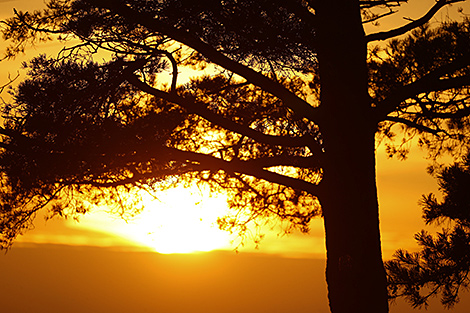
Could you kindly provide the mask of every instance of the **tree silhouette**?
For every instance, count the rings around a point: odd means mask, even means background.
[[[397,11],[403,0],[338,1],[295,0],[291,1],[87,0],[50,0],[46,10],[30,13],[20,12],[3,23],[3,36],[12,42],[5,55],[13,57],[38,41],[55,39],[71,43],[54,60],[41,56],[28,63],[29,77],[13,91],[13,102],[4,107],[0,163],[2,175],[1,224],[3,246],[8,247],[16,235],[29,226],[37,210],[48,207],[50,214],[79,214],[89,209],[86,203],[115,202],[125,210],[126,192],[136,188],[164,188],[180,182],[195,181],[226,192],[235,214],[220,220],[220,227],[242,232],[250,222],[276,218],[306,232],[311,218],[323,215],[326,234],[328,298],[332,312],[388,312],[387,283],[381,253],[375,166],[376,140],[386,141],[390,155],[406,155],[406,145],[392,141],[396,124],[400,125],[404,143],[415,137],[434,157],[468,142],[470,39],[470,21],[448,21],[433,29],[426,24],[442,8],[459,0],[439,0],[420,18],[388,31],[366,34],[363,27]],[[212,72],[183,83],[179,82],[182,68]],[[93,55],[104,50],[108,61],[93,62]]]
[[[459,301],[458,295],[460,290],[468,288],[470,281],[468,275],[470,271],[470,198],[469,188],[470,184],[470,156],[466,156],[463,161],[441,169],[437,176],[440,189],[443,195],[443,202],[438,201],[434,194],[423,196],[422,202],[425,224],[451,222],[448,226],[434,236],[423,230],[415,236],[415,237],[422,250],[413,253],[403,250],[399,250],[395,253],[394,258],[386,263],[389,280],[390,296],[395,297],[403,296],[415,307],[427,306],[429,298],[441,294],[441,303],[449,308]]]

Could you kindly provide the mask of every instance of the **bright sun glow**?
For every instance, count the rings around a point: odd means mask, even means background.
[[[138,215],[132,219],[127,221],[111,216],[105,212],[92,213],[82,219],[80,223],[74,225],[74,227],[85,228],[108,233],[121,237],[136,243],[137,245],[149,247],[160,253],[186,253],[215,250],[230,247],[230,234],[224,231],[219,230],[217,226],[217,218],[226,214],[227,210],[226,198],[222,196],[216,197],[210,197],[204,192],[196,189],[175,188],[159,195],[157,200],[150,197],[144,197],[145,209]]]

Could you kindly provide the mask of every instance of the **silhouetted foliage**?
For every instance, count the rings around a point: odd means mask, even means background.
[[[115,204],[125,213],[129,199],[122,198],[135,188],[162,189],[186,182],[196,182],[227,193],[233,214],[219,220],[220,228],[243,233],[249,225],[277,221],[288,231],[296,229],[307,233],[311,218],[323,215],[326,229],[327,273],[330,305],[332,312],[384,312],[388,311],[385,273],[381,256],[375,166],[376,139],[386,142],[391,155],[406,156],[408,142],[415,137],[435,156],[449,151],[458,155],[454,148],[468,141],[470,22],[466,19],[460,22],[447,21],[436,27],[426,25],[438,10],[459,0],[438,0],[422,17],[389,31],[365,34],[362,23],[372,23],[397,11],[403,0],[281,1],[250,0],[204,1],[174,0],[51,0],[44,11],[20,12],[3,22],[3,37],[11,42],[5,56],[10,59],[37,41],[60,40],[66,47],[55,57],[37,57],[25,65],[29,72],[27,79],[12,91],[13,101],[3,108],[4,124],[1,130],[0,168],[3,176],[1,193],[2,247],[8,247],[16,236],[31,224],[36,211],[44,207],[52,215],[80,214],[99,203]],[[196,71],[198,76],[181,81],[183,69]],[[393,141],[395,125],[401,125],[402,142]]]
[[[441,302],[445,307],[450,308],[459,301],[459,291],[468,289],[470,282],[468,275],[470,270],[470,156],[466,156],[463,161],[441,169],[437,176],[440,190],[443,196],[443,200],[439,201],[434,194],[423,196],[422,203],[425,223],[449,224],[434,236],[423,230],[419,233],[415,237],[421,249],[417,252],[410,252],[403,250],[398,250],[394,256],[394,259],[386,263],[389,279],[390,294],[392,298],[403,296],[415,307],[427,306],[429,299],[440,295]]]

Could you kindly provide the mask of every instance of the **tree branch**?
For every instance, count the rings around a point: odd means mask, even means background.
[[[8,77],[8,82],[1,86],[0,87],[0,95],[7,87],[12,85],[16,79],[18,79],[20,75],[19,71],[17,71],[17,75],[13,78],[11,78],[11,74],[9,72]],[[3,60],[1,59],[0,59],[1,62]]]
[[[458,88],[464,86],[470,86],[470,76],[465,76],[463,77],[451,78],[447,79],[428,81],[420,81],[408,85],[403,87],[400,92],[396,93],[382,102],[384,106],[379,109],[380,110],[375,112],[378,113],[379,120],[383,120],[379,116],[386,116],[390,113],[403,101],[421,93],[424,93],[436,91],[442,91],[454,88]],[[386,113],[386,114],[382,115],[379,113]],[[383,109],[388,108],[385,110]]]
[[[391,116],[387,116],[385,120],[391,121],[403,124],[416,129],[420,131],[430,133],[436,135],[442,131],[437,129],[433,129],[429,127],[415,123],[415,122],[403,118]]]
[[[458,88],[463,86],[470,85],[470,75],[452,78],[440,79],[444,75],[449,74],[466,67],[470,65],[470,58],[460,58],[433,71],[422,77],[416,81],[401,87],[393,91],[390,96],[376,104],[376,113],[378,120],[380,120],[396,109],[402,102],[421,93],[436,91],[441,91],[453,88]]]
[[[468,116],[470,113],[470,107],[465,107],[465,108],[457,110],[454,112],[435,112],[429,111],[429,110],[423,113],[423,115],[430,118],[447,119],[462,118]]]
[[[401,5],[401,3],[405,3],[409,0],[373,0],[369,1],[365,0],[359,0],[359,4],[361,8],[366,9],[378,6],[392,7],[396,7]]]
[[[366,20],[363,20],[362,22],[363,24],[372,23],[382,18],[396,13],[398,11],[389,10],[391,11],[378,15],[374,16]]]
[[[286,155],[277,155],[279,156],[256,158],[258,159],[251,159],[244,161],[239,161],[245,164],[249,164],[258,167],[263,168],[267,168],[275,166],[290,166],[308,168],[316,167],[320,167],[320,161],[316,156],[305,157]]]
[[[183,170],[178,172],[178,174],[190,172],[200,172],[208,170],[215,172],[221,170],[227,172],[233,172],[247,175],[259,178],[269,182],[287,186],[314,194],[319,192],[319,186],[303,180],[275,173],[265,169],[266,165],[266,161],[271,164],[267,166],[282,165],[281,159],[286,161],[286,157],[282,158],[278,156],[266,158],[243,161],[238,159],[228,161],[209,155],[195,152],[179,150],[180,149],[165,147],[159,147],[158,153],[165,156],[165,162],[175,161],[188,165]],[[85,184],[97,187],[114,187],[127,184],[134,184],[141,180],[155,178],[157,173],[153,172],[141,173],[134,173],[132,177],[127,177],[114,181],[102,182],[94,180],[88,180],[72,181],[68,184]]]
[[[271,145],[276,145],[290,147],[303,147],[307,146],[319,155],[321,150],[314,138],[308,135],[297,137],[267,135],[245,126],[234,122],[224,117],[209,110],[204,104],[173,94],[168,93],[150,86],[141,81],[134,75],[130,75],[127,79],[133,85],[143,91],[178,105],[182,107],[191,113],[194,113],[217,125],[229,130],[251,138],[259,142]]]
[[[234,172],[259,178],[269,182],[287,186],[297,189],[306,191],[315,195],[318,197],[320,190],[319,186],[303,180],[286,176],[266,170],[262,167],[258,167],[255,160],[242,161],[240,160],[227,161],[208,155],[187,151],[183,151],[170,148],[169,155],[180,159],[182,158],[188,160],[196,161],[200,163],[200,171],[207,169],[209,170],[216,171],[222,170],[228,172]]]
[[[192,36],[188,31],[178,29],[174,27],[166,25],[149,14],[144,12],[138,12],[125,5],[121,1],[113,0],[84,0],[93,5],[102,7],[121,15],[124,18],[128,20],[130,24],[139,24],[154,31],[163,33],[177,41],[182,43],[202,54],[212,62],[225,68],[226,69],[243,77],[248,81],[258,86],[274,95],[280,99],[291,109],[298,118],[305,117],[313,121],[315,117],[315,108],[308,103],[291,92],[282,85],[272,80],[260,73],[231,59],[220,52],[200,39]]]
[[[386,31],[370,34],[366,36],[366,42],[370,42],[380,40],[380,41],[395,37],[406,33],[427,23],[440,9],[449,4],[466,1],[464,0],[438,0],[434,5],[425,15],[418,19],[398,28]]]
[[[172,65],[172,80],[170,90],[171,93],[174,93],[176,89],[177,84],[177,80],[178,72],[177,63],[175,59],[172,54],[168,51],[164,50],[155,50],[154,53],[159,53],[165,55],[170,61]]]
[[[20,22],[22,23],[28,28],[33,31],[46,33],[57,34],[62,34],[63,32],[63,30],[55,30],[43,28],[39,28],[32,25],[26,21],[26,17],[28,16],[28,12],[21,14],[14,8],[13,9],[14,13]],[[10,26],[10,25],[2,21],[4,23]]]

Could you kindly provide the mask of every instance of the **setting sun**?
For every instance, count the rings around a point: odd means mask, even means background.
[[[226,199],[222,196],[212,197],[205,192],[195,188],[175,188],[160,194],[156,200],[148,196],[143,198],[144,210],[132,219],[124,220],[119,217],[113,216],[104,211],[94,212],[84,217],[81,223],[69,222],[69,226],[76,228],[84,228],[108,233],[133,242],[139,246],[147,247],[159,253],[189,253],[215,250],[230,247],[230,233],[220,230],[217,226],[217,218],[224,215],[227,211]]]

